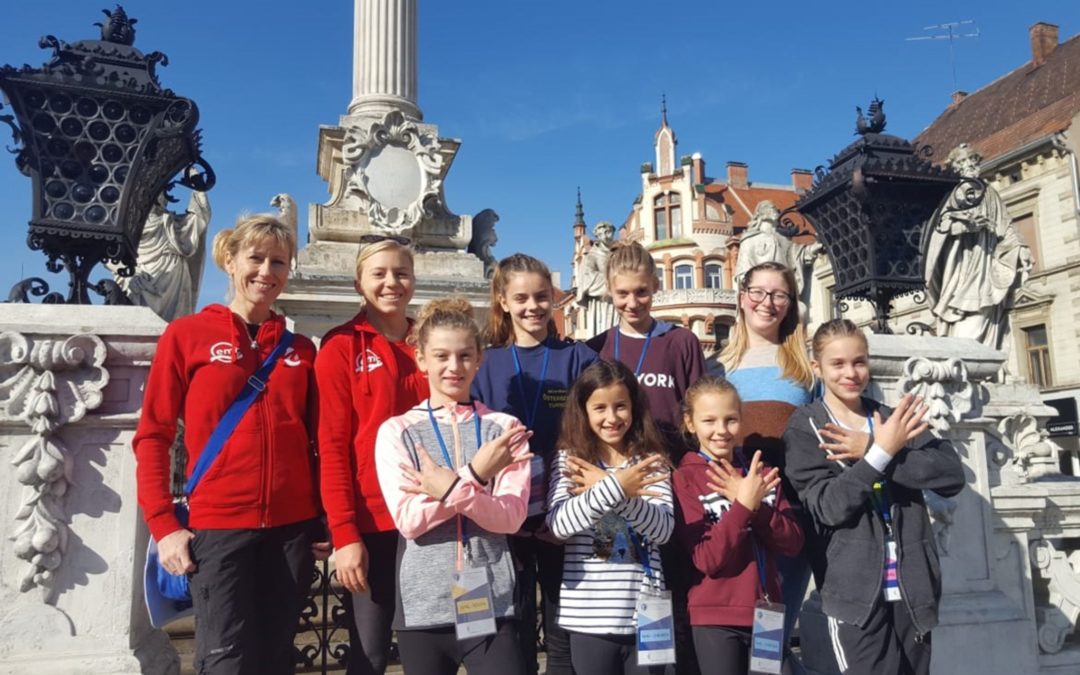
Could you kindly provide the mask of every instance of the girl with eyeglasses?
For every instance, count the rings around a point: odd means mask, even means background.
[[[814,376],[806,348],[806,333],[799,316],[795,275],[789,268],[773,261],[753,266],[743,277],[739,290],[737,319],[730,341],[719,356],[727,379],[735,386],[743,403],[743,421],[736,444],[751,452],[761,450],[767,465],[780,468],[784,494],[805,527],[796,492],[784,474],[784,447],[782,436],[789,417],[797,408],[810,402]],[[793,557],[777,556],[777,565],[782,581],[782,594],[785,604],[785,636],[789,639],[799,613],[810,578],[810,568],[805,556],[801,554]]]

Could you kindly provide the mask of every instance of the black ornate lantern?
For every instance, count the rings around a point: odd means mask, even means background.
[[[161,87],[155,66],[168,64],[167,56],[157,51],[146,55],[134,48],[135,22],[118,6],[101,25],[101,39],[67,44],[50,35],[40,39],[40,47],[53,50],[52,58],[40,68],[4,66],[0,70],[0,86],[15,115],[0,116],[10,126],[22,147],[15,150],[17,168],[33,180],[34,200],[27,245],[48,255],[47,268],[54,273],[66,268],[71,278],[67,302],[89,304],[89,289],[103,295],[107,304],[127,301],[111,279],[89,284],[88,275],[97,262],[116,264],[122,277],[133,273],[144,223],[157,197],[177,183],[199,191],[209,190],[215,181],[213,170],[201,157],[197,107],[194,102]],[[38,277],[19,282],[9,299],[26,301],[28,293],[45,297],[45,302],[66,302],[59,293],[48,293],[48,285]]]
[[[794,208],[813,223],[818,239],[829,257],[836,282],[833,293],[837,299],[858,298],[869,300],[875,307],[874,332],[889,333],[888,320],[892,302],[897,297],[925,289],[921,244],[924,225],[944,198],[961,182],[961,178],[949,169],[932,165],[927,159],[933,152],[928,146],[917,148],[905,139],[883,133],[885,122],[882,100],[875,99],[869,109],[869,120],[858,107],[857,133],[861,137],[831,159],[828,171],[819,166],[813,188],[797,202]]]

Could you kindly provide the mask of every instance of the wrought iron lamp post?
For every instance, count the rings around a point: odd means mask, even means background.
[[[891,333],[888,323],[892,302],[896,297],[925,290],[921,241],[925,224],[942,201],[963,180],[951,170],[932,165],[927,159],[933,151],[927,146],[918,149],[905,139],[882,133],[886,124],[882,101],[875,99],[869,109],[869,119],[858,109],[857,133],[860,138],[833,157],[827,171],[819,166],[813,188],[793,207],[813,223],[818,239],[829,257],[836,282],[833,293],[837,299],[860,298],[870,301],[875,309],[874,332]],[[974,185],[970,199],[981,200],[981,191]]]
[[[47,255],[47,268],[54,273],[67,269],[71,285],[66,300],[58,293],[50,293],[44,280],[33,277],[17,284],[9,299],[27,302],[29,294],[45,297],[44,302],[90,303],[89,290],[104,296],[106,304],[127,302],[111,279],[92,284],[87,280],[92,269],[99,261],[118,265],[121,276],[133,273],[143,225],[157,196],[177,183],[202,192],[213,187],[215,174],[201,156],[196,103],[161,87],[155,67],[169,63],[162,52],[143,53],[133,47],[136,23],[118,6],[101,25],[101,39],[67,44],[50,35],[40,39],[40,47],[54,50],[51,59],[40,68],[5,66],[0,69],[0,86],[14,114],[0,116],[12,128],[17,145],[15,164],[33,183],[33,213],[29,225],[28,246]]]

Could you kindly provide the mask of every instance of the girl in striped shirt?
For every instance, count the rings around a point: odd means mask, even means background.
[[[658,594],[666,588],[658,546],[669,540],[674,526],[673,504],[664,444],[650,417],[645,396],[632,372],[620,362],[597,361],[587,368],[572,387],[563,417],[558,456],[552,470],[547,524],[557,537],[566,541],[558,623],[570,633],[571,658],[575,672],[593,675],[674,673],[672,665],[643,667],[637,665],[636,642],[637,602],[642,593]]]

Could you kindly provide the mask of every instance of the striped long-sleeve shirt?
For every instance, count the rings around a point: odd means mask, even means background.
[[[578,496],[571,496],[572,481],[563,476],[567,454],[560,450],[551,472],[547,523],[556,536],[566,541],[558,620],[559,625],[567,630],[597,634],[633,634],[636,626],[636,601],[641,591],[665,589],[659,545],[668,542],[674,527],[673,503],[670,483],[668,479],[649,487],[661,496],[627,498],[614,472],[627,465],[606,468],[609,475]],[[644,550],[653,574],[647,579],[639,550]]]

